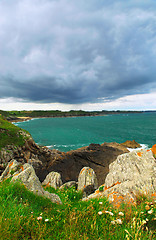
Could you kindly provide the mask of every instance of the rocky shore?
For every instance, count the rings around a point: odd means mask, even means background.
[[[98,144],[91,144],[88,146],[75,150],[67,152],[67,153],[56,150],[51,150],[46,147],[40,147],[35,143],[31,137],[25,142],[24,146],[17,146],[11,145],[7,146],[0,151],[0,168],[1,174],[6,166],[8,162],[14,159],[21,163],[29,163],[34,167],[35,171],[41,182],[44,180],[48,173],[55,171],[61,174],[63,183],[74,180],[77,181],[80,170],[84,167],[89,167],[93,168],[97,176],[98,182],[100,185],[104,182],[107,175],[109,171],[109,167],[110,163],[114,162],[119,155],[129,152],[125,145],[120,144],[116,143],[104,143],[100,145]],[[134,142],[132,147],[139,146]]]
[[[36,144],[29,133],[7,122],[5,119],[1,118],[1,125],[0,132],[1,136],[6,136],[10,140],[11,136],[15,137],[11,145],[3,144],[0,151],[0,167],[1,181],[9,177],[10,177],[14,180],[18,179],[22,181],[25,186],[30,190],[34,192],[45,196],[49,198],[54,202],[61,202],[58,196],[52,195],[47,192],[42,188],[41,183],[45,185],[49,185],[55,188],[61,188],[75,185],[78,189],[83,191],[85,199],[86,200],[103,196],[107,196],[111,202],[119,202],[124,199],[135,201],[135,195],[137,191],[141,191],[152,194],[156,197],[156,145],[153,146],[152,149],[140,150],[129,152],[128,148],[141,148],[140,144],[136,143],[135,140],[125,142],[120,144],[116,143],[109,143],[97,144],[93,143],[88,146],[75,150],[67,152],[61,152],[57,150],[51,150],[46,147],[41,147]],[[18,145],[16,144],[16,140],[21,139]]]
[[[26,188],[38,195],[41,195],[48,198],[55,203],[62,204],[61,200],[56,194],[52,194],[44,190],[42,185],[54,187],[55,189],[60,188],[67,188],[73,186],[78,190],[83,192],[83,200],[86,201],[93,198],[107,197],[111,203],[118,207],[119,207],[122,202],[128,202],[135,205],[136,197],[139,194],[147,194],[155,198],[156,196],[156,161],[155,157],[156,149],[156,144],[150,149],[138,151],[138,150],[121,154],[118,153],[125,150],[124,147],[119,144],[114,143],[108,144],[105,143],[101,145],[92,144],[85,148],[73,151],[70,154],[58,156],[58,152],[53,153],[53,161],[49,161],[49,165],[47,167],[47,172],[50,171],[42,181],[40,173],[45,171],[46,165],[37,158],[33,160],[28,158],[28,155],[23,155],[23,161],[16,161],[12,155],[13,160],[9,159],[9,161],[5,169],[0,177],[0,181],[10,178],[12,182],[19,180],[23,183]],[[97,159],[101,160],[104,155],[114,158],[111,162],[105,159],[100,163],[94,160]],[[34,150],[36,146],[29,142],[29,151]],[[75,164],[78,168],[83,164],[91,166],[84,167],[76,171]],[[42,157],[48,156],[50,154],[44,150]],[[69,155],[72,163],[70,169],[68,159]],[[38,163],[42,164],[39,173]],[[73,169],[75,173],[74,178],[72,177]],[[94,169],[90,168],[93,163]],[[28,145],[24,147],[28,150]],[[115,155],[110,155],[113,151]],[[13,149],[11,153],[15,153]],[[67,166],[65,166],[66,160],[67,162]],[[76,156],[78,157],[76,162]],[[76,164],[80,161],[80,164]],[[64,178],[68,176],[70,178]],[[29,157],[31,156],[29,152]]]

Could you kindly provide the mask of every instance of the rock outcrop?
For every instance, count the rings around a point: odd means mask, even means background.
[[[50,186],[56,189],[60,187],[62,184],[61,175],[57,172],[53,172],[49,173],[46,177],[46,178],[42,183],[42,185]]]
[[[151,150],[142,150],[140,151],[135,151],[118,156],[118,158],[114,162],[110,164],[109,169],[110,169],[105,181],[105,184],[99,188],[96,192],[88,197],[88,199],[93,198],[104,196],[107,196],[111,202],[119,202],[123,200],[135,202],[135,197],[139,192],[147,194],[151,194],[151,195],[156,193],[156,161]]]
[[[127,189],[131,189],[129,190],[134,191],[141,190],[139,191],[150,192],[148,191],[155,192],[156,190],[156,162],[151,151],[147,150],[144,150],[140,151],[134,151],[127,154],[124,154],[120,156],[118,156],[117,160],[109,166],[110,171],[106,178],[105,183],[106,187],[110,187],[112,185],[117,182],[122,183],[118,185],[119,189],[121,188],[124,194]],[[124,190],[124,185],[128,185],[127,186]],[[121,185],[124,184],[123,186]]]
[[[82,190],[86,187],[92,185],[95,190],[98,188],[98,183],[96,175],[93,169],[92,169],[88,167],[84,167],[80,172],[78,179],[78,190]]]
[[[21,171],[21,169],[22,165],[18,162],[15,160],[13,160],[9,162],[6,168],[0,177],[0,181],[4,181],[2,180],[7,179],[11,177],[16,173]]]
[[[62,182],[64,183],[70,181],[77,181],[80,170],[85,166],[94,169],[100,186],[104,182],[107,175],[109,171],[109,164],[116,160],[117,156],[126,152],[129,152],[126,147],[116,143],[105,143],[101,145],[97,144],[90,144],[89,146],[65,153],[57,150],[51,150],[46,147],[39,147],[30,137],[21,148],[21,146],[15,147],[17,146],[8,146],[0,151],[0,168],[2,173],[9,162],[14,159],[23,164],[28,163],[32,165],[35,170],[36,174],[39,178],[42,183],[46,177],[49,173],[53,171],[57,172],[61,174]]]
[[[79,173],[83,167],[89,167],[93,169],[95,171],[99,185],[100,185],[104,182],[107,175],[109,171],[109,164],[116,160],[117,156],[126,152],[130,152],[125,147],[120,145],[121,144],[113,143],[105,143],[101,145],[97,144],[91,144],[87,147],[85,147],[65,153],[63,153],[56,157],[48,163],[46,169],[48,172],[55,171],[60,173],[62,178],[63,183],[67,182],[72,180],[77,181]]]
[[[65,189],[63,188],[69,189],[67,188],[75,187],[77,190],[77,185],[78,185],[76,181],[70,181],[68,182],[67,182],[60,186],[60,189]]]
[[[92,169],[88,167],[84,167],[80,172],[78,179],[78,192],[80,189],[83,193],[83,197],[86,197],[92,193],[94,193],[94,192],[98,187],[98,183],[96,175],[93,169]]]
[[[134,140],[130,141],[131,140],[128,140],[123,143],[120,144],[128,148],[133,148],[133,149],[137,148],[141,148],[141,145],[139,144]]]
[[[33,140],[29,135],[29,139],[25,142],[24,146],[19,146],[9,145],[2,149],[1,148],[0,155],[0,174],[4,171],[8,163],[9,162],[14,159],[15,160],[22,164],[27,163],[31,164],[35,170],[35,171],[41,182],[42,182],[50,171],[47,170],[49,163],[52,163],[56,159],[60,157],[60,154],[62,157],[62,152],[55,150],[51,150],[46,147],[39,147]]]
[[[1,181],[8,178],[12,177],[11,181],[14,182],[18,180],[19,181],[29,190],[38,195],[40,195],[49,198],[52,202],[60,204],[62,204],[62,203],[59,197],[55,194],[54,194],[47,192],[43,189],[41,184],[38,178],[35,173],[34,169],[33,168],[30,164],[26,163],[23,165],[15,160],[12,160],[8,165],[5,170],[0,179]]]

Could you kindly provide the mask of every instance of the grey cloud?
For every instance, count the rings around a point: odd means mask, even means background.
[[[1,98],[8,97],[22,98],[27,101],[73,103],[96,102],[103,98],[110,99],[133,94],[147,93],[156,87],[155,75],[156,57],[156,14],[154,10],[156,6],[154,1],[126,1],[127,2],[113,0],[106,3],[101,0],[82,0],[78,1],[68,0],[60,0],[56,1],[48,0],[18,0],[1,1],[0,6],[0,85],[1,83],[0,94]]]

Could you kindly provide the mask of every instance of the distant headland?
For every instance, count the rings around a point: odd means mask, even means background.
[[[26,110],[20,111],[4,111],[0,110],[0,114],[1,114],[7,118],[7,120],[12,122],[13,121],[15,122],[20,121],[24,121],[29,120],[33,118],[44,118],[63,117],[74,117],[93,116],[102,116],[110,114],[121,114],[138,113],[142,113],[147,111],[135,111],[119,110],[115,110],[109,111],[105,110],[99,111],[92,111],[74,110],[67,111],[53,110],[42,110],[24,111]]]

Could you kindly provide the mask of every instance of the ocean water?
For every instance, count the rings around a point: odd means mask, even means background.
[[[47,146],[51,149],[57,149],[64,152],[82,147],[87,146],[91,143],[97,143],[101,144],[105,142],[114,142],[121,143],[127,140],[136,140],[138,143],[147,145],[149,147],[156,143],[156,113],[143,113],[139,114],[125,114],[113,115],[90,117],[79,117],[57,118],[43,118],[33,119],[29,121],[14,123],[24,129],[29,131],[36,143],[43,146]]]

